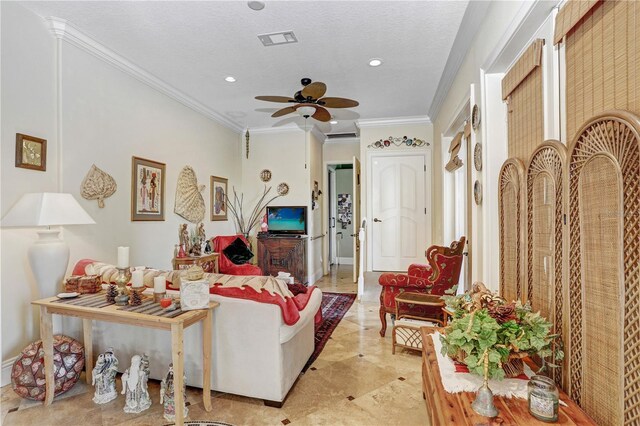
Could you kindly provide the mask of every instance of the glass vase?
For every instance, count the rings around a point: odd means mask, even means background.
[[[534,375],[528,383],[528,405],[530,414],[539,420],[546,422],[557,422],[558,416],[559,392],[554,382],[548,377],[540,375]]]

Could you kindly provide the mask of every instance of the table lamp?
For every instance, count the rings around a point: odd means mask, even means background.
[[[60,237],[61,228],[51,229],[51,226],[94,224],[96,223],[80,205],[71,194],[65,193],[30,193],[24,194],[2,219],[1,227],[39,227],[44,226],[48,228],[37,231],[39,238],[28,250],[28,256],[30,265],[41,292],[41,297],[47,297],[55,294],[57,288],[63,279],[68,265],[70,252],[69,247]]]

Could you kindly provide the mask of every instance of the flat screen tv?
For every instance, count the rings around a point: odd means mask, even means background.
[[[267,206],[267,216],[268,232],[271,234],[297,234],[302,235],[306,234],[306,206]]]

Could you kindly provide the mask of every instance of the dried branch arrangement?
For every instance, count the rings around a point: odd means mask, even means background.
[[[265,185],[263,192],[247,219],[245,220],[243,208],[244,204],[244,195],[242,192],[239,197],[234,186],[233,191],[233,200],[229,198],[226,193],[225,196],[228,210],[233,215],[238,233],[239,232],[246,236],[259,224],[264,210],[271,202],[280,197],[280,195],[275,195],[266,201],[272,188]]]

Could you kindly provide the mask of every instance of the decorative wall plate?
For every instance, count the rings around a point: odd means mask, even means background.
[[[265,169],[260,172],[260,179],[264,182],[268,182],[271,180],[272,176],[271,170]]]
[[[284,183],[280,183],[277,188],[277,192],[280,196],[284,196],[288,194],[289,190],[289,188],[288,184],[283,182]]]
[[[481,171],[483,166],[482,161],[482,147],[480,143],[476,143],[475,147],[474,148],[474,166],[477,171]]]
[[[472,123],[472,127],[474,131],[477,131],[479,127],[480,121],[480,117],[479,108],[477,104],[475,104],[472,110],[472,115],[471,119]]]
[[[482,186],[479,180],[476,180],[474,184],[474,198],[475,202],[477,205],[481,205],[482,201]]]

